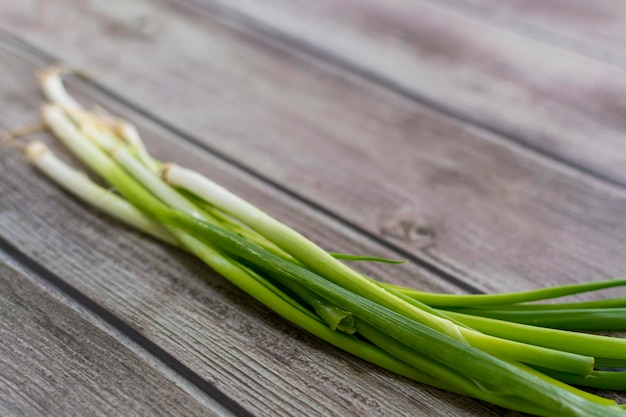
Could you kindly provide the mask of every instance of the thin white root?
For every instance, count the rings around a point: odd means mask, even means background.
[[[42,123],[33,125],[27,126],[23,128],[11,130],[4,133],[1,140],[3,144],[7,144],[17,149],[25,150],[25,145],[17,139],[31,135],[46,130],[47,126]]]

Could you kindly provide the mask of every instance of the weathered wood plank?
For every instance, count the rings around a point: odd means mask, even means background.
[[[122,415],[126,416],[219,415],[225,416],[232,414],[207,408],[195,398],[142,358],[134,353],[120,340],[94,324],[95,319],[87,317],[75,307],[68,306],[67,300],[37,280],[5,264],[4,255],[0,253],[0,416],[103,416]]]
[[[509,0],[496,1],[490,0],[449,0],[445,3],[460,12],[489,23],[507,28],[513,32],[580,53],[588,56],[626,69],[626,55],[624,51],[626,44],[626,5],[621,0],[529,0],[525,1]]]
[[[626,173],[620,168],[626,160],[626,145],[623,139],[626,89],[626,73],[622,70],[511,32],[510,25],[493,25],[436,1],[370,0],[329,1],[321,2],[275,0],[263,2],[248,0],[233,2],[221,0],[193,0],[212,12],[235,13],[240,19],[300,46],[305,46],[346,65],[410,96],[476,124],[490,127],[520,142],[611,180],[626,184]],[[529,13],[530,7],[524,1],[519,7]],[[561,11],[570,10],[569,6],[562,6]]]
[[[0,186],[0,234],[29,256],[34,256],[51,271],[111,311],[255,415],[422,416],[493,416],[501,414],[501,410],[464,398],[412,383],[355,359],[305,334],[284,322],[190,257],[123,228],[67,196],[23,163],[17,152],[0,152],[3,176]],[[168,156],[203,171],[234,190],[283,217],[327,247],[350,252],[373,253],[388,257],[394,255],[354,235],[337,225],[323,222],[303,205],[280,199],[275,191],[184,142],[125,108],[119,106],[92,91],[92,98],[116,112],[122,112],[139,124],[149,146],[161,157]],[[19,126],[35,122],[39,98],[31,76],[36,69],[34,64],[17,55],[0,49],[0,61],[8,63],[0,68],[0,79],[11,81],[0,83],[0,101],[9,111],[0,113],[0,126]],[[397,268],[370,264],[363,271],[396,282],[414,281],[423,288],[437,290],[451,287],[415,267]]]
[[[489,134],[440,115],[409,100],[290,50],[280,49],[212,20],[208,16],[170,2],[112,2],[101,8],[96,2],[85,6],[60,37],[50,17],[65,4],[57,1],[38,22],[24,16],[19,20],[19,34],[77,64],[100,68],[99,79],[115,91],[230,158],[303,197],[316,203],[375,236],[489,291],[509,290],[622,275],[625,269],[625,190],[598,181],[519,148]],[[597,144],[600,153],[609,148]]]

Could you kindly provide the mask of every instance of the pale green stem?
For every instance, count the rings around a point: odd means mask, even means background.
[[[287,296],[274,287],[270,288],[262,283],[235,262],[225,257],[219,252],[178,229],[172,228],[170,230],[184,247],[201,259],[221,275],[283,317],[316,336],[350,353],[391,371],[424,383],[429,383],[433,381],[432,377],[400,361],[376,347],[364,342],[353,336],[331,330],[326,324],[304,309],[295,307],[293,301],[287,301]],[[121,185],[120,181],[124,181],[128,191],[132,191],[144,203],[142,207],[156,209],[162,205],[150,194],[141,187],[98,147],[83,136],[58,106],[44,106],[42,113],[44,120],[60,140],[80,159],[111,183]]]
[[[505,322],[499,320],[462,314],[454,312],[445,312],[450,316],[480,331],[497,337],[570,352],[578,354],[602,358],[611,358],[620,360],[626,363],[626,340],[618,338],[553,329],[544,328],[517,323]]]
[[[72,118],[80,124],[93,116],[84,111],[84,107],[69,94],[65,88],[61,75],[66,69],[57,66],[43,71],[39,73],[38,77],[40,85],[44,94],[49,101],[59,105],[69,111],[72,111]],[[142,163],[154,173],[158,173],[160,169],[159,164],[149,155],[141,138],[137,130],[134,125],[126,121],[117,120],[115,124],[117,125],[117,132],[109,132],[111,135],[116,133],[130,145],[131,149],[135,152]]]
[[[169,183],[189,191],[237,219],[259,233],[313,271],[335,283],[384,305],[459,340],[464,340],[456,325],[450,321],[426,312],[408,303],[382,288],[376,283],[360,275],[334,258],[324,250],[294,230],[283,224],[209,179],[193,171],[169,163],[164,168],[162,176]]]
[[[82,109],[82,106],[68,94],[63,85],[60,73],[64,71],[64,68],[57,66],[58,67],[53,67],[43,71],[38,74],[38,80],[44,94],[49,101],[69,108],[78,109]]]
[[[594,361],[593,357],[576,354],[555,349],[547,348],[505,339],[505,338],[496,337],[463,327],[459,327],[462,334],[470,345],[498,357],[511,360],[576,374],[587,375],[591,373],[594,365]]]
[[[85,174],[73,168],[58,158],[42,142],[36,141],[30,143],[25,150],[26,158],[43,173],[66,190],[85,202],[94,206],[105,213],[162,241],[178,247],[176,239],[164,228],[158,223],[150,219],[125,200],[95,183]]]
[[[570,295],[622,286],[626,286],[626,278],[615,278],[615,279],[584,283],[572,284],[535,290],[510,293],[496,294],[473,294],[469,295],[449,294],[435,294],[388,284],[380,284],[388,288],[393,288],[407,295],[431,306],[436,307],[472,307],[505,304],[511,304],[528,302],[562,297]]]
[[[118,134],[124,139],[125,139],[137,155],[138,159],[153,173],[158,174],[161,168],[160,163],[150,156],[135,126],[125,121],[119,123]]]

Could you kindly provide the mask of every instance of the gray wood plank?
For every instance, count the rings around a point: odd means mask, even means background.
[[[355,359],[305,334],[274,315],[190,257],[122,227],[64,194],[23,163],[17,152],[3,151],[0,155],[4,178],[0,185],[0,234],[28,256],[34,256],[52,272],[101,304],[255,415],[358,416],[493,416],[502,414],[501,409],[413,383]],[[139,125],[149,145],[160,158],[167,156],[199,169],[258,204],[283,217],[326,247],[344,251],[393,256],[390,252],[319,216],[302,204],[284,199],[274,190],[218,159],[202,152],[147,120],[92,91],[87,95],[116,112],[122,112]],[[0,126],[21,126],[37,120],[37,110],[40,99],[32,80],[38,60],[0,49],[1,72],[0,101],[7,111],[0,113]],[[397,282],[413,282],[423,288],[434,290],[454,289],[445,283],[414,266],[399,268],[386,265],[368,265],[362,271]],[[78,84],[79,93],[89,91]]]
[[[512,0],[495,1],[491,0],[444,0],[446,4],[464,14],[500,27],[504,27],[513,32],[564,48],[626,69],[626,55],[624,51],[626,44],[626,4],[619,0],[528,0],[524,1]]]
[[[233,2],[225,0],[193,0],[208,14],[226,14],[270,36],[330,59],[342,66],[351,68],[382,85],[401,91],[405,95],[480,126],[487,126],[519,142],[613,181],[626,185],[626,173],[620,168],[626,161],[626,145],[623,139],[626,85],[624,68],[616,68],[511,31],[512,23],[494,24],[458,8],[430,0],[402,1],[358,0],[317,2],[276,0],[260,2],[251,0]],[[48,34],[37,25],[33,25],[39,33],[32,36],[40,39]],[[525,1],[519,8],[530,10]]]
[[[99,68],[99,80],[120,95],[220,153],[380,239],[484,289],[492,291],[523,289],[562,282],[584,281],[622,275],[625,269],[625,190],[588,177],[477,129],[436,113],[427,108],[314,59],[232,29],[193,9],[169,2],[112,2],[106,7],[87,5],[60,38],[45,15],[38,24],[17,30],[20,35],[80,65]],[[598,152],[615,152],[597,144]]]
[[[87,317],[52,290],[33,278],[4,263],[4,256],[0,253],[0,415],[5,416],[127,416],[205,416],[231,415],[207,407],[129,349],[122,341],[93,324],[95,319]]]

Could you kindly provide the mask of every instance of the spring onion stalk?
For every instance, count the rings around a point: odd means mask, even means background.
[[[67,71],[67,68],[60,66],[55,66],[42,71],[37,74],[38,81],[43,93],[50,102],[73,109],[83,109],[82,105],[75,100],[72,96],[68,94],[64,87],[61,77],[62,73]]]
[[[284,278],[298,282],[346,310],[350,311],[357,317],[380,331],[385,332],[393,342],[417,351],[435,362],[445,364],[457,370],[489,392],[498,394],[496,398],[490,397],[490,401],[497,404],[500,399],[531,399],[547,409],[546,415],[593,415],[599,412],[598,405],[574,395],[530,374],[523,372],[513,364],[496,358],[433,329],[348,290],[325,279],[308,270],[300,271],[282,264],[277,260],[255,258],[255,254],[244,253],[249,260],[255,260],[260,268]],[[603,410],[609,412],[616,410],[611,407]],[[513,373],[516,377],[510,378]]]
[[[590,375],[586,376],[575,375],[571,374],[547,369],[537,368],[539,370],[544,373],[569,384],[601,389],[626,391],[626,373],[620,372],[594,371]]]
[[[565,310],[569,309],[576,310],[581,310],[586,309],[591,310],[607,308],[626,308],[626,297],[616,297],[612,298],[587,301],[582,301],[553,303],[549,304],[545,303],[526,304],[522,303],[518,304],[503,304],[483,306],[472,306],[471,308],[477,309],[494,310],[521,311],[520,312],[538,310]],[[446,307],[449,308],[457,308],[455,307]]]
[[[407,262],[404,260],[396,260],[385,258],[370,256],[364,256],[347,254],[332,252],[328,252],[333,258],[341,260],[356,261],[361,261],[376,262],[392,264],[401,264]]]
[[[58,106],[50,105],[44,107],[42,111],[44,120],[50,125],[52,129],[78,157],[84,160],[95,155],[100,162],[94,169],[124,193],[128,195],[143,194],[143,202],[147,201],[146,191],[150,192],[162,201],[168,204],[173,208],[189,214],[189,215],[207,221],[207,217],[199,213],[192,203],[187,200],[166,184],[160,181],[158,176],[152,173],[135,159],[124,148],[112,148],[112,141],[102,139],[107,136],[94,135],[89,137],[94,141],[90,143],[87,136],[84,136]],[[129,188],[130,182],[121,180],[127,175],[120,167],[125,169],[137,177],[147,189],[138,188],[135,184]],[[332,306],[322,305],[317,299],[314,306],[319,309],[323,309],[325,313],[323,317],[334,322],[333,314],[337,310]],[[103,151],[109,151],[120,164],[116,165]],[[339,326],[344,327],[340,318]],[[102,149],[97,148],[98,144]]]
[[[592,357],[576,353],[573,355],[567,354],[561,349],[551,347],[545,350],[534,344],[514,343],[520,339],[493,337],[498,336],[488,332],[477,332],[467,323],[447,311],[439,311],[416,300],[411,300],[399,290],[396,295],[419,307],[433,314],[445,317],[459,326],[459,330],[465,339],[472,345],[497,356],[540,366],[540,362],[549,363],[548,367],[555,369],[560,368],[571,373],[588,374],[592,371],[594,361]]]
[[[165,164],[162,176],[164,180],[173,185],[184,189],[208,201],[221,210],[227,213],[266,237],[270,241],[316,273],[327,277],[336,283],[350,289],[378,299],[383,303],[398,309],[402,309],[403,313],[428,324],[447,334],[460,340],[464,340],[455,324],[446,319],[428,313],[410,304],[353,270],[338,261],[321,248],[291,228],[281,223],[249,203],[207,178],[193,171],[171,164]]]
[[[508,339],[550,348],[557,349],[597,358],[598,365],[603,361],[598,358],[609,359],[613,365],[626,367],[626,340],[604,336],[574,332],[556,329],[551,329],[475,316],[449,312],[451,316],[457,320],[485,333]]]
[[[83,147],[88,145],[81,145],[82,138],[87,137],[92,143],[106,152],[114,154],[120,162],[125,163],[124,168],[128,170],[133,170],[136,175],[141,175],[143,180],[149,182],[152,192],[157,194],[160,198],[171,203],[175,207],[191,213],[196,216],[215,221],[214,217],[208,212],[201,212],[194,204],[178,195],[178,193],[158,180],[157,175],[130,155],[131,150],[124,147],[124,142],[112,132],[106,129],[106,124],[94,122],[95,116],[83,110],[61,108],[57,105],[48,105],[43,107],[42,112],[44,120],[56,129],[55,133],[62,136],[66,141],[72,141],[65,145]],[[251,236],[248,232],[247,237],[255,240],[262,244],[266,244],[260,237]],[[244,233],[243,229],[238,229],[238,233]]]
[[[185,189],[209,201],[216,206],[246,224],[260,233],[266,233],[272,236],[271,241],[298,259],[298,252],[294,250],[295,242],[290,248],[286,243],[290,238],[297,236],[298,243],[305,242],[306,249],[317,248],[311,250],[324,251],[297,233],[213,182],[192,171],[168,163],[165,167],[163,176],[165,180],[174,185]],[[456,331],[461,334],[462,338],[471,344],[495,355],[501,357],[505,357],[536,365],[541,362],[555,369],[568,370],[572,373],[587,374],[591,372],[593,367],[593,359],[575,354],[554,351],[549,349],[545,350],[537,346],[528,345],[493,337],[468,329],[457,326],[445,318],[441,318],[455,327]],[[299,257],[301,261],[305,264],[307,258]],[[440,317],[438,314],[430,317]]]
[[[49,177],[66,190],[87,203],[99,208],[103,212],[122,221],[131,226],[166,243],[173,245],[178,245],[177,240],[163,227],[158,223],[150,219],[125,200],[119,197],[110,191],[98,185],[81,172],[69,166],[54,155],[45,144],[39,141],[33,141],[24,150],[27,159],[43,173]]]
[[[432,306],[445,307],[470,307],[522,303],[556,298],[588,292],[601,290],[610,288],[626,286],[626,278],[618,278],[614,279],[594,282],[565,285],[548,288],[529,291],[501,294],[481,294],[467,295],[445,294],[434,294],[395,286],[388,284],[384,284],[384,286],[398,289],[407,295]]]
[[[95,205],[130,225],[171,243],[197,256],[217,272],[275,312],[303,329],[344,350],[384,368],[426,384],[483,400],[508,408],[543,416],[626,416],[626,411],[613,401],[577,389],[567,384],[584,385],[609,389],[625,389],[625,373],[599,368],[624,365],[624,342],[619,339],[563,331],[515,323],[513,319],[480,317],[499,311],[510,311],[513,316],[534,311],[535,318],[547,320],[551,309],[566,318],[569,304],[582,306],[581,316],[604,313],[624,300],[606,302],[562,303],[563,308],[548,308],[525,303],[618,286],[626,284],[624,279],[508,294],[467,296],[425,293],[375,281],[347,267],[338,259],[393,262],[379,258],[329,253],[301,235],[198,173],[170,164],[164,164],[149,155],[135,127],[118,119],[102,119],[88,112],[65,91],[57,69],[40,75],[40,82],[47,97],[57,104],[44,106],[42,116],[46,124],[71,152],[116,190],[114,194],[97,185],[75,169],[67,167],[40,144],[28,145],[29,160],[53,180],[88,203]]]
[[[333,330],[339,330],[349,334],[355,334],[355,321],[352,313],[341,309],[302,286],[292,282],[284,283],[288,289],[292,291],[314,309],[317,315]]]
[[[521,361],[531,364],[585,375],[592,371],[593,365],[593,358],[568,353],[496,338],[467,329],[462,329],[461,333],[463,337],[471,339],[471,344],[499,356]],[[145,168],[127,152],[123,152],[116,148],[112,154],[114,159],[138,181],[164,202],[177,209],[187,212],[198,219],[202,219],[183,197],[163,183]],[[254,251],[263,253],[264,258],[269,258],[275,255],[258,246]],[[430,322],[440,318],[422,310],[418,310],[429,317]],[[384,303],[386,293],[381,291],[377,300]],[[292,267],[291,263],[285,263],[285,267]],[[190,227],[191,223],[187,222],[186,227]],[[206,227],[203,232],[209,233]],[[167,222],[172,219],[163,219]],[[274,261],[279,262],[278,257]]]
[[[177,236],[181,242],[189,251],[197,256],[218,273],[281,316],[314,335],[352,354],[393,372],[426,384],[442,386],[436,379],[424,372],[408,365],[382,350],[355,337],[342,332],[335,332],[326,324],[301,307],[295,307],[293,300],[277,288],[260,279],[256,276],[247,272],[246,268],[227,258],[214,249],[188,234],[178,231]]]
[[[187,230],[191,230],[194,235],[207,239],[221,249],[254,264],[258,268],[267,269],[276,274],[280,277],[284,275],[293,276],[319,276],[311,271],[296,264],[290,263],[253,243],[244,241],[238,236],[226,232],[198,219],[183,215],[179,212],[164,215],[162,219],[165,223]],[[471,340],[471,344],[497,356],[505,357],[537,365],[551,367],[558,370],[566,370],[572,373],[587,374],[593,369],[593,358],[515,342],[497,338],[468,329],[456,326],[465,338]],[[371,298],[382,305],[383,296]],[[319,294],[323,297],[328,298],[323,294]],[[330,298],[330,302],[336,303]]]
[[[135,126],[125,121],[120,121],[115,127],[115,131],[119,137],[124,139],[130,146],[133,149],[141,163],[147,168],[154,173],[160,172],[160,164],[153,158],[149,154]]]
[[[84,120],[84,115],[80,114],[84,107],[71,96],[67,92],[64,87],[61,76],[65,72],[71,71],[67,68],[62,66],[55,66],[38,73],[37,78],[43,93],[49,101],[72,111],[72,115],[78,121]],[[135,126],[128,122],[121,120],[117,120],[108,124],[121,139],[125,140],[129,144],[131,149],[137,154],[141,162],[154,172],[158,172],[160,168],[158,163],[149,155],[142,140]]]
[[[478,316],[536,326],[554,328],[566,330],[626,330],[626,308],[555,309],[509,310],[469,309],[449,309],[446,311],[453,311],[467,315]]]
[[[186,233],[176,228],[169,228],[170,231],[184,248],[196,255],[215,270],[258,300],[282,316],[288,318],[296,324],[317,336],[353,354],[401,375],[427,383],[435,383],[434,379],[420,371],[411,367],[369,344],[363,342],[357,338],[333,331],[328,325],[301,307],[294,307],[295,303],[279,289],[247,272],[246,268],[220,254],[217,250]],[[45,106],[42,112],[44,120],[59,139],[79,158],[90,162],[88,165],[104,178],[122,189],[129,195],[133,195],[144,202],[145,206],[155,209],[164,208],[158,200],[142,188],[136,187],[136,183],[102,151],[92,143],[79,136],[80,132],[66,123],[69,119],[63,117],[59,107]],[[89,197],[86,201],[98,203],[96,199]],[[50,175],[51,179],[58,181],[58,176]],[[73,172],[72,175],[79,177],[79,173]]]
[[[488,394],[480,384],[470,378],[459,378],[455,371],[447,366],[438,364],[427,357],[423,355],[403,344],[396,343],[384,333],[362,321],[358,321],[356,325],[358,332],[377,346],[419,369],[425,370],[439,376],[439,378],[450,381],[446,389],[455,392],[480,398],[489,402]],[[607,405],[613,405],[612,400],[601,399],[593,395],[551,379],[543,374],[536,372],[529,368],[525,368],[521,365],[517,365],[536,377],[567,391],[592,401]],[[519,400],[506,403],[504,398],[500,398],[500,405],[513,409],[517,409]],[[530,408],[525,408],[524,411],[536,414],[541,414],[540,412],[534,411]],[[561,374],[557,370],[554,374]]]
[[[198,218],[181,211],[164,208],[152,197],[140,203],[151,212],[161,221],[175,230],[185,229],[209,242],[216,245],[222,251],[234,251],[236,255],[256,264],[262,270],[266,269],[271,273],[300,279],[297,283],[308,287],[315,292],[316,286],[310,287],[311,283],[324,279],[296,265],[288,263],[281,258],[276,257],[251,243],[247,243],[236,236],[228,233]],[[126,193],[128,198],[136,199],[134,187],[119,181],[118,177],[109,173],[109,177],[115,181],[115,185],[122,194]],[[321,297],[330,298],[335,304],[338,300],[342,304],[341,298],[332,300],[333,294],[343,291],[336,285],[333,291],[321,293]],[[380,322],[377,313],[367,318],[378,325],[380,330],[386,327],[391,323]],[[466,351],[466,355],[470,352],[482,352],[457,341]],[[219,261],[216,266],[214,256],[211,265],[217,269],[224,266],[223,258],[219,257]],[[414,326],[418,323],[394,312],[397,317]],[[491,380],[493,373],[483,374],[486,381]],[[370,303],[369,307],[378,306],[378,304],[366,301]],[[353,310],[355,305],[345,304]],[[435,335],[445,336],[440,333],[433,331]],[[464,356],[461,354],[456,354],[457,359]],[[335,284],[326,281],[327,286]],[[70,132],[66,125],[65,132]],[[431,328],[420,324],[426,329]],[[309,280],[302,280],[302,276]],[[493,357],[485,355],[495,361]],[[411,346],[415,348],[417,344]],[[497,403],[497,399],[492,400]],[[504,398],[501,394],[499,397]]]

